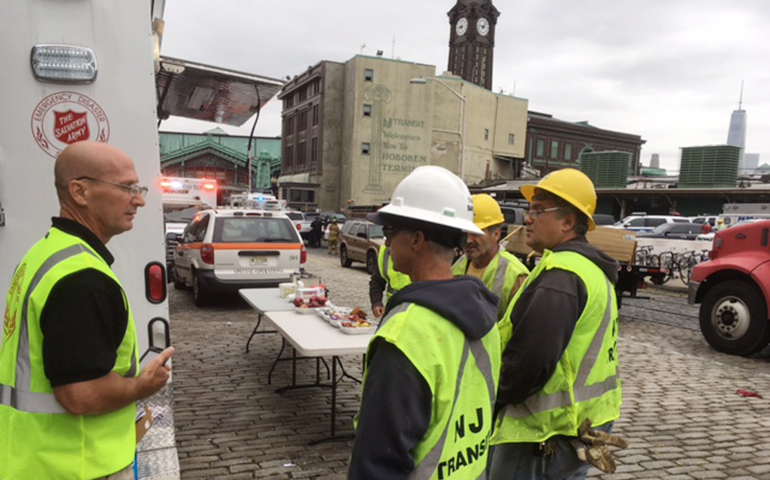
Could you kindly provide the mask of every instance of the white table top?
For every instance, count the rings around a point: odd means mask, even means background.
[[[239,294],[260,314],[271,311],[292,311],[296,308],[292,303],[281,297],[279,288],[253,288],[249,289],[240,289]]]
[[[316,314],[301,314],[293,311],[265,311],[265,316],[276,328],[281,334],[295,349],[299,355],[313,357],[353,355],[364,355],[373,334],[363,334],[351,335],[343,333],[339,328],[334,327]]]

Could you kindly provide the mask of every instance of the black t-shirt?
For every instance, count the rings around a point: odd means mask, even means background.
[[[62,278],[52,289],[41,314],[40,323],[43,336],[43,359],[46,376],[54,387],[96,379],[108,374],[114,366],[117,358],[117,350],[124,336],[128,321],[128,313],[124,303],[121,287],[111,278],[96,269],[86,269]],[[114,258],[97,236],[81,224],[71,220],[56,217],[51,220],[54,227],[62,231],[79,237],[90,246],[110,265],[114,262]]]

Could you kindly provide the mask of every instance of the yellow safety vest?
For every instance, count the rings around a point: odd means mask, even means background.
[[[46,237],[33,246],[16,269],[7,298],[2,349],[0,349],[0,480],[54,479],[90,480],[114,473],[126,467],[133,461],[136,447],[135,415],[136,405],[132,404],[114,412],[98,415],[71,415],[59,404],[44,371],[43,352],[43,335],[40,325],[40,316],[55,285],[65,276],[87,269],[97,269],[121,285],[107,263],[82,239],[52,227]],[[126,332],[117,352],[117,359],[112,371],[124,377],[137,376],[138,347],[134,321],[124,292],[123,297],[128,313]]]
[[[514,297],[504,317],[498,324],[500,331],[503,351],[512,337],[511,313],[522,292],[542,273],[551,269],[561,269],[577,274],[587,287],[587,303],[577,322],[568,346],[557,364],[556,370],[543,388],[520,404],[507,406],[499,412],[492,441],[492,445],[506,443],[535,443],[542,442],[555,435],[577,436],[577,429],[583,421],[590,418],[594,426],[602,425],[619,418],[621,402],[621,383],[618,374],[618,316],[614,287],[601,269],[589,259],[575,252],[552,252],[546,250],[543,257]]]
[[[380,247],[378,254],[378,267],[381,277],[386,281],[386,303],[397,292],[411,284],[411,280],[409,276],[395,270],[394,271],[390,248],[384,245]]]
[[[501,249],[498,253],[487,266],[481,279],[482,283],[492,292],[496,294],[500,299],[498,307],[498,319],[507,311],[511,299],[511,292],[519,276],[523,275],[527,275],[529,271],[526,266],[513,255],[506,251]],[[467,257],[463,255],[456,261],[452,267],[452,273],[456,276],[461,276],[465,275],[468,269],[469,262]]]
[[[397,306],[383,319],[383,323],[375,336],[394,345],[404,354],[425,380],[432,393],[432,414],[429,426],[424,436],[412,452],[415,458],[415,470],[409,475],[409,480],[478,480],[485,472],[493,418],[493,409],[500,370],[500,342],[497,328],[493,328],[481,340],[469,341],[458,327],[433,311],[415,304],[405,303]],[[366,389],[368,368],[362,385]],[[370,350],[366,358],[373,358]]]

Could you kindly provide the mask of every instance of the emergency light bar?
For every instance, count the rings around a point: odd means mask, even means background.
[[[90,83],[95,80],[97,73],[97,64],[94,52],[90,48],[68,45],[45,44],[34,46],[31,54],[31,64],[33,73],[37,80],[43,81],[65,83]]]

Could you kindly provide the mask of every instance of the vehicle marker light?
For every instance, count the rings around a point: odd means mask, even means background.
[[[307,262],[307,251],[304,245],[302,245],[301,250],[300,263],[303,264]]]
[[[210,191],[215,189],[215,185],[210,183],[207,183],[203,185],[203,188]]]
[[[95,80],[98,71],[96,58],[94,52],[90,48],[69,45],[41,44],[33,47],[31,54],[31,64],[34,76],[41,81],[65,83],[91,83]]]
[[[164,301],[167,295],[166,284],[167,286],[165,269],[163,265],[157,262],[152,262],[147,265],[145,269],[145,294],[148,301],[154,304],[158,304]]]
[[[209,244],[205,244],[200,248],[200,253],[201,259],[204,263],[212,265],[214,264],[214,250],[213,245]]]

